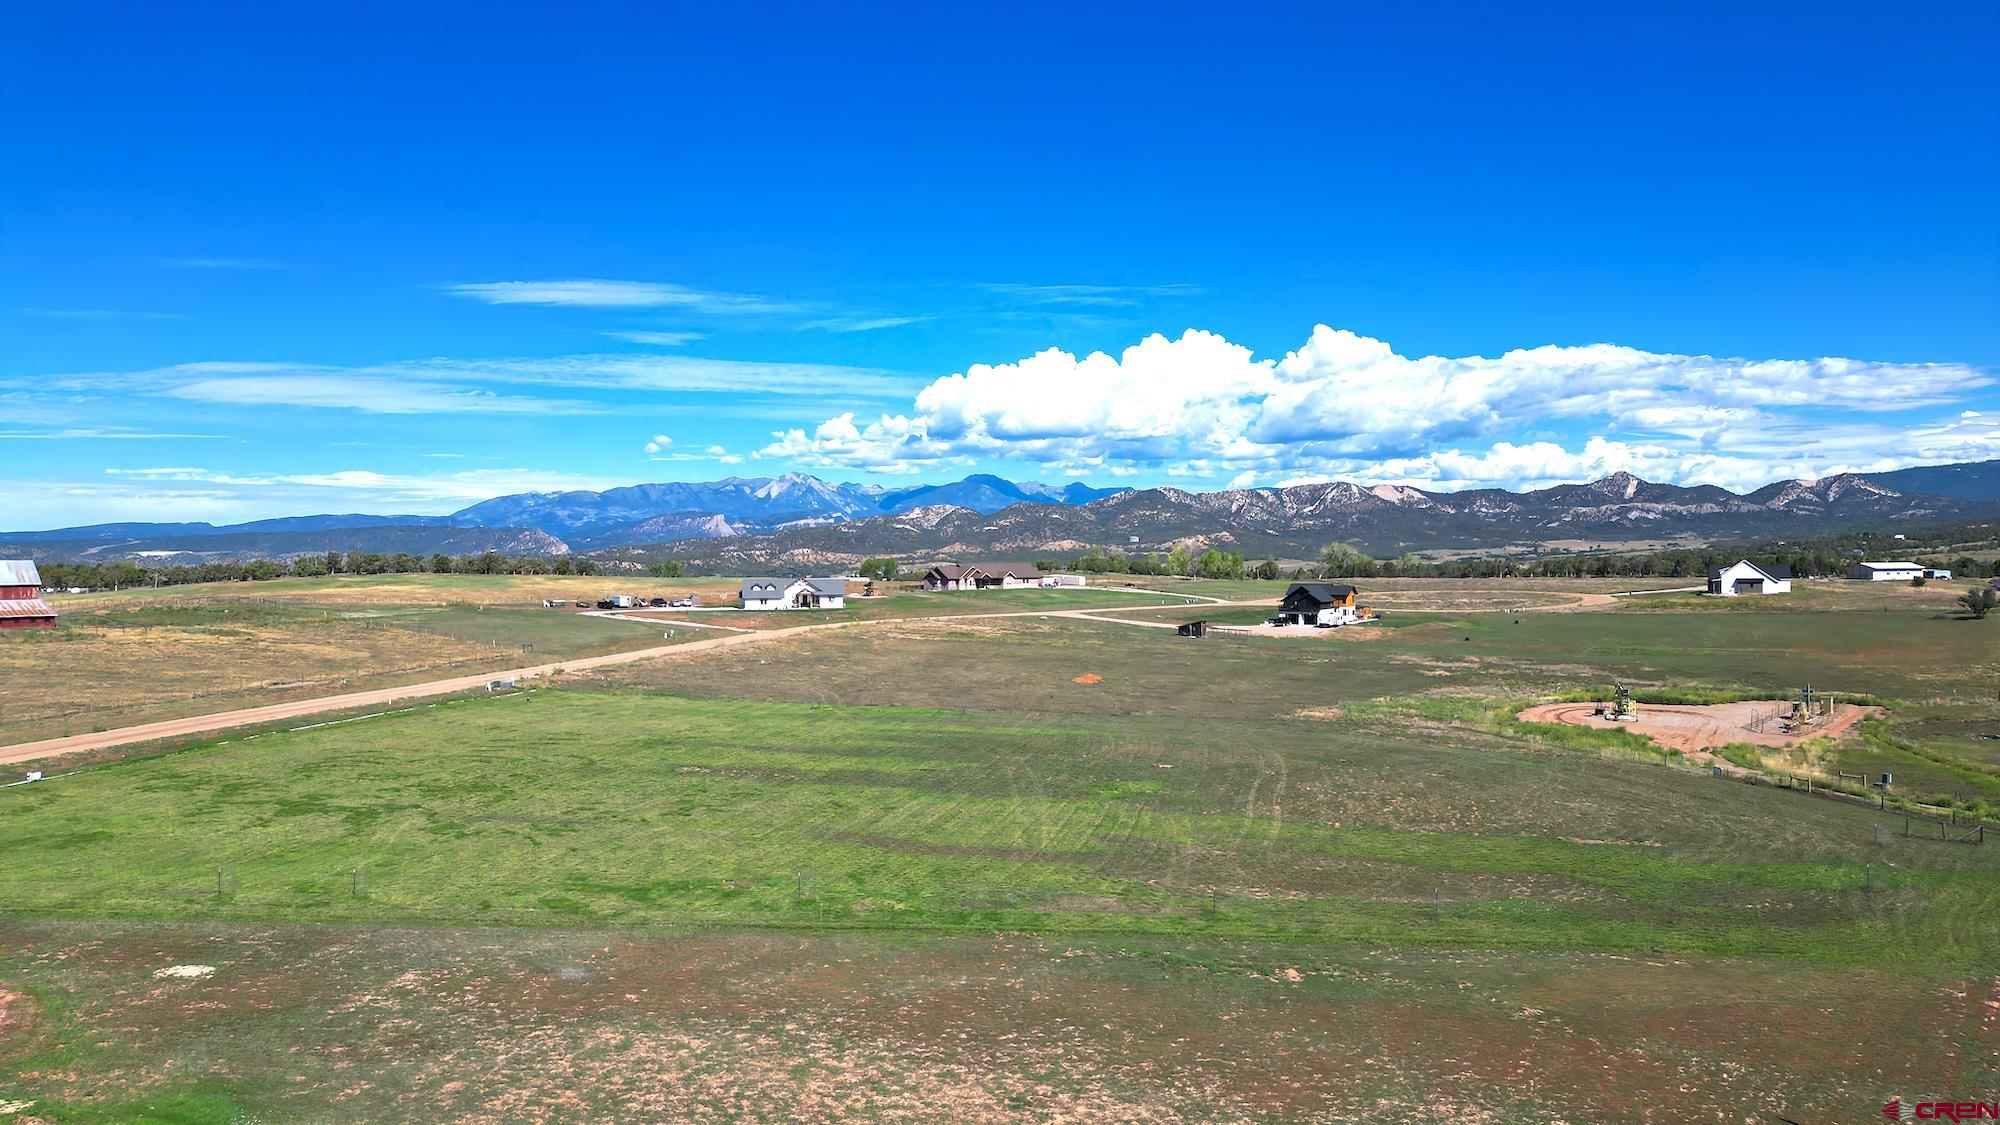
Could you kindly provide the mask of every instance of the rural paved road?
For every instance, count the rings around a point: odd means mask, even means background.
[[[205,734],[324,713],[389,704],[479,689],[493,680],[542,678],[558,670],[583,671],[641,661],[672,658],[747,644],[761,643],[814,631],[864,626],[1025,617],[1063,617],[1112,621],[1094,615],[1160,607],[1157,602],[1142,605],[1063,610],[1028,610],[830,622],[751,632],[738,632],[682,643],[417,683],[186,717],[0,747],[0,766],[85,751],[100,750],[176,737]],[[1226,606],[1275,604],[1267,601],[1231,601],[1199,595],[1174,594],[1195,603]],[[1612,602],[1606,594],[1569,594],[1583,599],[1582,603],[1517,608],[1548,610]],[[1152,623],[1117,620],[1119,624],[1148,625]]]

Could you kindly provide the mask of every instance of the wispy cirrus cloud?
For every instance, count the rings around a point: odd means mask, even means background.
[[[224,435],[197,433],[157,432],[114,427],[100,428],[71,428],[43,430],[0,430],[0,440],[70,441],[75,440],[219,440]]]
[[[799,328],[810,330],[815,329],[838,333],[868,332],[905,326],[935,320],[936,315],[861,315],[824,318],[802,323]]]
[[[797,311],[794,305],[760,296],[699,289],[678,284],[608,279],[561,279],[449,284],[443,287],[447,293],[495,305],[526,305],[599,309],[648,309],[671,308],[706,314],[741,314]]]
[[[599,412],[602,408],[589,402],[520,395],[501,395],[488,390],[344,371],[311,372],[280,368],[266,372],[210,374],[167,387],[159,393],[183,400],[232,405],[331,408],[378,414],[582,414]]]
[[[276,474],[230,472],[195,466],[106,468],[105,475],[123,480],[233,486],[243,488],[298,488],[340,490],[358,495],[367,494],[392,502],[429,503],[488,499],[504,493],[609,488],[625,483],[622,479],[521,468],[486,468],[425,475],[397,474],[358,469]]]
[[[0,530],[27,530],[79,525],[83,522],[175,520],[226,523],[318,512],[355,512],[443,514],[501,494],[536,491],[600,490],[634,482],[629,479],[528,468],[484,468],[434,474],[402,474],[353,469],[287,473],[236,472],[194,465],[107,469],[99,479],[45,479],[10,483],[9,505],[0,514]]]
[[[732,414],[796,416],[774,404],[782,398],[820,398],[836,401],[895,402],[911,394],[923,379],[888,370],[835,365],[714,359],[678,355],[589,354],[530,358],[415,360],[353,366],[270,362],[204,361],[131,372],[92,372],[38,377],[41,387],[70,394],[115,390],[207,403],[270,407],[294,406],[385,414],[585,414],[609,412],[634,405],[618,396],[634,393],[732,395]],[[688,408],[689,403],[656,403],[661,410]]]
[[[705,333],[693,331],[669,331],[629,330],[627,331],[609,331],[602,334],[608,337],[642,345],[669,347],[680,346],[707,338]]]
[[[1182,283],[1141,285],[1058,284],[982,283],[977,288],[1024,305],[1105,306],[1135,306],[1149,299],[1174,298],[1199,296],[1203,291],[1195,286]]]

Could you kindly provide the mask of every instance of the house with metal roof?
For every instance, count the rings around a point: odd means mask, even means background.
[[[1712,567],[1708,570],[1707,593],[1716,596],[1733,596],[1789,593],[1794,574],[1789,566],[1773,564],[1764,567],[1743,559],[1727,567]]]
[[[58,614],[41,599],[42,581],[35,563],[29,560],[0,560],[0,629],[54,627]]]
[[[1357,590],[1354,586],[1319,582],[1292,583],[1281,601],[1277,621],[1286,624],[1325,626],[1350,624],[1360,620]]]

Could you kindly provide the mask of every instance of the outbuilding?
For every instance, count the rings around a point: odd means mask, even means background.
[[[1776,564],[1761,566],[1745,559],[1726,567],[1711,567],[1708,572],[1708,594],[1718,596],[1733,596],[1789,593],[1794,575],[1790,567]]]
[[[1351,624],[1359,620],[1357,601],[1359,592],[1350,585],[1311,582],[1291,584],[1281,601],[1278,619],[1281,623],[1320,626]]]
[[[1925,576],[1925,568],[1917,564],[1908,562],[1857,562],[1848,568],[1847,577],[1852,580],[1875,581],[1908,581]]]
[[[29,560],[0,560],[0,629],[54,627],[58,614],[41,599],[41,578],[35,563]]]

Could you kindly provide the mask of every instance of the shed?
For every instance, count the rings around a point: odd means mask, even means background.
[[[1857,562],[1848,568],[1847,577],[1852,580],[1875,581],[1907,581],[1924,576],[1924,568],[1918,564],[1907,562]]]
[[[1202,638],[1206,636],[1210,622],[1204,620],[1191,621],[1178,626],[1177,635],[1184,637]]]

